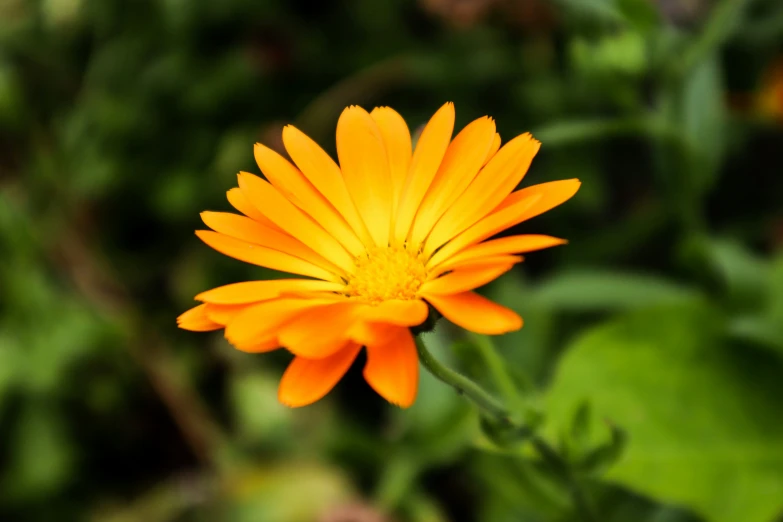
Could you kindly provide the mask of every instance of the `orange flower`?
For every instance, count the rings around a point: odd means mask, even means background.
[[[411,135],[402,117],[390,108],[376,108],[370,113],[359,107],[348,107],[337,123],[338,166],[317,144],[293,126],[284,127],[283,142],[296,166],[262,144],[255,145],[255,159],[267,180],[241,171],[238,186],[228,192],[229,202],[244,215],[204,211],[201,218],[212,231],[197,231],[198,236],[217,251],[240,260],[308,278],[243,282],[212,289],[196,296],[203,303],[178,317],[179,327],[199,332],[224,328],[227,340],[239,350],[262,353],[284,347],[296,355],[280,382],[279,401],[294,407],[314,403],[332,389],[354,361],[362,346],[368,348],[364,378],[386,400],[406,408],[414,402],[418,384],[418,356],[410,329],[428,319],[428,303],[453,323],[481,334],[500,334],[521,328],[522,320],[516,313],[472,292],[523,260],[518,254],[562,244],[566,241],[545,235],[520,235],[485,241],[493,235],[555,207],[573,196],[581,183],[575,179],[540,184],[512,192],[524,176],[540,145],[529,133],[516,137],[501,148],[493,119],[486,117],[471,122],[452,140],[455,107],[448,102],[430,119],[412,152]]]

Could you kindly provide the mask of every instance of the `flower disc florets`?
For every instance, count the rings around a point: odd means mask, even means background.
[[[356,298],[369,303],[377,304],[386,300],[396,299],[405,300],[415,299],[422,284],[426,279],[427,273],[424,261],[420,256],[403,248],[387,247],[377,247],[369,250],[367,254],[357,257],[355,270],[348,280],[346,287],[346,295]]]

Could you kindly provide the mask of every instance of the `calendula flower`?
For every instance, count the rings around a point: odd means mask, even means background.
[[[368,352],[363,377],[385,399],[404,408],[414,403],[418,384],[418,357],[411,329],[428,319],[429,304],[458,326],[483,334],[500,334],[521,328],[522,320],[516,313],[473,292],[523,260],[518,254],[565,243],[562,239],[541,235],[518,235],[496,239],[488,239],[508,228],[540,214],[569,199],[579,189],[579,180],[554,181],[515,191],[541,144],[526,133],[501,146],[493,119],[486,117],[471,122],[452,140],[455,112],[450,102],[439,109],[424,128],[413,152],[410,132],[402,117],[390,108],[375,108],[370,114],[358,106],[345,109],[338,121],[336,135],[339,166],[313,141],[293,126],[283,128],[283,143],[294,164],[267,147],[256,143],[255,158],[266,179],[241,171],[238,186],[228,192],[228,201],[243,215],[206,211],[200,216],[211,231],[196,232],[203,241],[221,253],[249,263],[305,277],[301,278],[242,282],[213,289],[195,296],[203,303],[178,317],[179,327],[195,331],[224,329],[227,340],[239,350],[264,353],[283,347],[296,355],[279,383],[279,401],[290,406],[303,406],[318,400],[335,386],[364,346]]]

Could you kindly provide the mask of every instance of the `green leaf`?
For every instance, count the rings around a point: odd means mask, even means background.
[[[655,276],[615,271],[577,271],[561,273],[538,286],[533,297],[539,305],[561,310],[580,311],[589,311],[636,308],[644,306],[693,300],[697,295],[695,291],[667,280]]]
[[[737,305],[748,306],[759,304],[768,292],[771,273],[768,262],[753,253],[740,243],[731,239],[713,239],[707,243],[706,247],[709,260],[720,277],[729,296]]]
[[[682,128],[689,143],[696,156],[688,163],[689,177],[697,194],[702,194],[712,186],[716,180],[719,168],[725,153],[727,120],[723,79],[718,56],[714,55],[697,65],[685,80],[681,108]]]
[[[738,351],[723,345],[722,317],[705,304],[692,303],[636,312],[594,329],[576,342],[564,357],[546,397],[553,429],[566,430],[576,407],[588,399],[597,415],[618,424],[628,435],[628,444],[619,461],[608,472],[607,479],[667,503],[685,505],[713,522],[772,522],[783,509],[783,429],[783,366],[763,352]]]

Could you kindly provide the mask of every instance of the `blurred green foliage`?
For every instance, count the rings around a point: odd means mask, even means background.
[[[200,290],[231,282],[274,275],[215,254],[193,237],[201,209],[228,209],[224,196],[239,169],[253,171],[252,145],[256,140],[279,148],[281,125],[293,121],[332,152],[336,117],[347,104],[394,106],[415,130],[446,100],[455,101],[460,125],[485,114],[495,117],[504,140],[530,129],[544,145],[524,183],[579,177],[584,185],[574,201],[515,230],[568,237],[570,245],[530,255],[524,265],[486,288],[487,294],[524,315],[525,328],[489,342],[442,324],[426,339],[435,354],[511,402],[541,411],[543,433],[576,464],[600,522],[772,522],[783,520],[783,161],[783,114],[758,114],[754,101],[767,69],[783,52],[783,5],[777,0],[397,0],[314,2],[303,0],[0,0],[0,521],[255,521],[290,522],[355,520],[535,522],[579,520],[568,492],[548,474],[529,446],[499,447],[482,433],[476,413],[463,399],[429,375],[423,375],[417,404],[403,412],[384,403],[362,382],[359,364],[326,400],[304,410],[289,410],[277,404],[275,389],[286,355],[251,356],[233,351],[218,335],[195,335],[175,329],[174,319]],[[589,452],[612,438],[623,433],[622,451]],[[509,370],[511,382],[498,379],[497,365]]]

